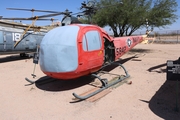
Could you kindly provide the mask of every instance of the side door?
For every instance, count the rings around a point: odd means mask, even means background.
[[[4,31],[4,36],[3,34],[4,38],[4,51],[12,51],[14,43],[13,39],[13,35],[12,32]]]
[[[104,52],[102,48],[103,48],[102,45],[102,41],[103,41],[100,35],[99,31],[95,30],[88,30],[90,31],[86,31],[83,35],[82,45],[84,53],[84,59],[86,59],[87,63],[87,68],[91,69],[101,66],[103,64],[104,56]]]

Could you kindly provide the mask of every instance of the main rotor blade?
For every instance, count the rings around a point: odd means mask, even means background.
[[[38,20],[40,18],[44,18],[48,17],[57,16],[63,14],[65,14],[65,12],[57,12],[59,13],[50,14],[39,16],[32,17],[30,18],[34,18],[38,17]]]
[[[71,14],[71,16],[77,15],[78,14],[85,13],[83,12],[79,12]]]
[[[0,19],[5,20],[34,20],[36,18],[0,18]],[[58,20],[56,19],[52,19],[54,18],[49,19],[45,19],[37,17],[40,18],[36,20],[46,20],[44,21],[49,20]]]
[[[27,24],[23,24],[10,22],[4,21],[0,21],[0,26],[11,27],[21,29],[26,29],[26,28],[30,26]],[[35,29],[41,29],[45,30],[47,29],[41,26],[32,26],[31,25],[30,30]]]
[[[44,20],[40,18],[43,18],[50,17],[59,15],[64,14],[68,14],[64,12],[60,12],[58,13],[50,14],[39,16],[32,17],[28,18],[3,18],[1,19],[12,20],[36,20],[34,19],[39,20]]]
[[[26,9],[18,8],[7,8],[5,9],[12,10],[18,10],[29,11],[34,12],[34,11],[39,12],[43,12],[56,13],[60,13],[58,11],[54,11],[44,10],[30,9]]]
[[[2,18],[2,20],[31,20],[33,19],[25,18]]]

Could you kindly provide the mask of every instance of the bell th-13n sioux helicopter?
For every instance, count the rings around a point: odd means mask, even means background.
[[[31,11],[33,17],[25,18],[5,18],[1,16],[0,17],[0,54],[9,54],[16,53],[14,54],[20,53],[20,56],[25,56],[25,53],[34,52],[36,52],[37,48],[42,40],[42,39],[47,32],[51,29],[60,25],[53,23],[52,25],[44,26],[36,26],[35,23],[37,20],[50,21],[56,20],[52,18],[51,19],[47,19],[46,17],[50,17],[62,14],[64,14],[64,12],[47,11],[42,10],[28,9],[10,8],[8,8],[6,9],[12,10],[16,10]],[[50,12],[51,14],[44,15],[40,16],[34,16],[33,13],[34,11],[41,12]],[[32,24],[25,24],[21,22],[14,22],[14,19],[15,20],[21,20],[19,21],[26,20],[31,20],[32,22]],[[9,20],[13,20],[13,21],[11,21]]]
[[[103,85],[96,91],[89,94],[85,96],[81,96],[74,93],[73,94],[74,97],[82,100],[86,99],[112,86],[129,77],[129,75],[127,71],[123,65],[116,62],[120,57],[130,50],[136,45],[141,42],[145,39],[147,35],[132,36],[118,37],[114,38],[110,36],[100,27],[96,25],[88,24],[70,23],[72,22],[65,19],[73,16],[65,16],[64,21],[65,26],[57,27],[51,30],[44,36],[42,41],[40,45],[40,50],[36,57],[36,63],[38,63],[38,57],[40,66],[43,73],[50,77],[62,80],[68,80],[76,78],[87,75],[91,75],[99,80]],[[118,79],[108,84],[108,80],[97,75],[97,73],[101,71],[105,67],[112,64],[116,64],[121,67],[122,67],[125,72],[125,77],[118,76],[120,77]],[[32,84],[36,82],[26,78],[25,79]],[[91,10],[92,8],[83,3],[82,5]]]

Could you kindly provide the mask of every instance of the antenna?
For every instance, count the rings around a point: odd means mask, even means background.
[[[149,22],[147,18],[146,20],[146,35],[149,35],[153,30],[153,25],[151,26],[151,30],[149,30]]]

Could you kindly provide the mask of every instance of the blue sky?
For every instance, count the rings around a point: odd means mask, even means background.
[[[25,11],[9,10],[5,9],[8,8],[19,8],[32,9],[45,10],[49,10],[63,12],[67,9],[70,11],[74,12],[72,13],[80,12],[80,10],[78,10],[81,6],[81,4],[83,0],[2,0],[0,4],[0,16],[7,17],[31,17],[32,15],[33,14],[29,11]],[[47,22],[43,21],[39,22],[38,20],[37,24],[51,24],[51,22],[49,21]],[[34,12],[34,15],[40,15],[49,14],[49,13]],[[64,16],[60,15],[62,16],[52,17],[61,20],[61,18]],[[22,22],[31,23],[31,21],[27,22],[28,21],[24,21]]]
[[[67,8],[70,12],[71,11],[74,13],[80,12],[79,8],[80,8],[82,2],[88,0],[2,0],[0,4],[0,16],[7,17],[31,17],[32,15],[32,13],[27,11],[7,10],[6,8],[23,8],[30,9],[35,8],[33,9],[47,10],[58,11],[62,12],[66,10]],[[180,30],[180,1],[178,0],[177,0],[179,7],[178,5],[178,9],[177,16],[178,14],[178,19],[175,23],[171,25],[166,27],[165,30]],[[42,25],[47,24],[51,24],[51,22],[50,21],[46,22],[43,21],[39,22],[39,21],[35,24]],[[35,12],[34,15],[39,15],[48,14],[46,13]],[[61,14],[61,16],[53,17],[54,18],[61,20],[62,16]],[[25,23],[31,23],[30,21],[28,22]],[[22,21],[24,22],[26,21]]]

